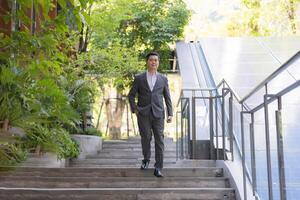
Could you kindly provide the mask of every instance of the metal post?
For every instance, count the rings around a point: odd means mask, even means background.
[[[222,90],[222,142],[223,156],[223,160],[226,160],[225,144],[225,119],[226,121],[225,116],[225,98],[224,94],[225,96],[224,87]]]
[[[253,195],[255,195],[257,190],[256,171],[256,166],[255,149],[255,145],[254,128],[254,113],[251,113],[251,117],[250,130],[250,139],[251,155],[251,160],[252,182],[253,191]]]
[[[215,126],[216,140],[216,159],[219,160],[219,145],[218,136],[219,138],[218,133],[218,99],[216,96],[215,103],[215,120],[216,124],[215,122],[216,128]]]
[[[246,174],[245,157],[245,147],[244,130],[244,126],[243,109],[243,104],[241,110],[242,112],[240,113],[241,127],[241,131],[242,153],[242,160],[243,176],[243,184],[244,196],[244,200],[247,200],[247,196],[246,179]]]
[[[234,140],[233,133],[233,99],[232,92],[230,92],[229,105],[229,127],[230,143],[230,147],[231,157],[232,161],[234,161],[233,146],[233,138]]]
[[[281,97],[278,97],[278,111],[275,111],[276,117],[276,124],[277,142],[278,161],[279,178],[280,186],[280,198],[281,200],[285,200],[287,199],[286,192],[286,188],[285,173],[284,168],[285,170],[284,159],[283,141],[282,124],[282,119],[281,112],[282,106]]]
[[[184,117],[183,103],[182,103],[184,99],[181,99],[181,112],[182,110],[181,119],[181,136],[180,143],[181,141],[180,146],[180,155],[181,153],[180,158],[183,159],[184,159],[183,148],[183,130],[184,132],[183,128],[184,130],[183,125],[183,120],[184,122],[183,115]]]
[[[184,151],[184,157],[187,158],[188,156],[188,151],[187,144],[189,141],[189,140],[186,133],[187,132],[187,128],[188,124],[187,126],[187,120],[185,120],[184,127],[184,141],[183,145]]]
[[[264,97],[264,106],[265,122],[265,126],[266,144],[266,148],[267,166],[268,182],[268,186],[269,200],[273,200],[273,196],[272,175],[271,161],[270,144],[269,127],[269,123],[268,106],[267,100],[268,96],[266,94]]]
[[[213,128],[214,124],[213,123],[213,97],[210,97],[209,100],[209,121],[210,137],[210,159],[215,160],[214,151],[214,145],[213,138],[214,140],[213,136],[214,138]]]
[[[190,101],[188,98],[187,107],[187,124],[188,128],[187,132],[188,130],[187,136],[188,140],[187,145],[188,149],[188,153],[187,157],[190,159],[191,158],[190,154],[191,150],[190,139],[191,136],[190,131],[190,125],[191,127],[190,122]]]
[[[178,149],[178,145],[179,147],[178,142],[178,117],[179,111],[177,111],[176,114],[176,160],[177,162],[179,156]]]
[[[195,157],[196,151],[196,107],[195,102],[196,104],[195,100],[196,102],[195,96],[195,92],[193,89],[192,94],[192,159],[195,159],[196,155]]]
[[[129,112],[128,105],[126,102],[125,106],[126,104],[126,117],[127,119],[126,118],[127,128],[127,138],[129,138]]]

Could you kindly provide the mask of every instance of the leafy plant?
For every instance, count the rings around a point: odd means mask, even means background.
[[[105,105],[109,128],[110,138],[119,138],[121,134],[122,115],[125,108],[126,98],[126,91],[130,86],[133,80],[135,74],[145,69],[144,56],[150,51],[155,50],[161,53],[161,62],[159,70],[169,69],[170,63],[169,59],[172,58],[170,45],[182,36],[184,28],[188,21],[190,13],[185,4],[182,0],[150,0],[146,1],[142,0],[103,0],[101,4],[97,4],[91,13],[91,29],[90,52],[84,55],[89,62],[85,62],[89,71],[93,74],[97,74],[97,80],[105,100]],[[112,91],[116,90],[115,96],[111,96]]]
[[[80,30],[82,23],[81,15],[85,15],[85,7],[93,1],[87,0],[75,1],[63,0],[59,0],[58,2],[61,8],[58,14],[55,18],[51,18],[47,15],[54,6],[52,1],[18,1],[19,9],[8,13],[7,17],[13,17],[21,22],[21,26],[19,30],[13,32],[9,35],[0,34],[0,111],[1,140],[6,135],[11,135],[10,130],[10,126],[15,126],[23,129],[26,133],[26,139],[19,144],[14,143],[10,141],[1,142],[0,153],[0,160],[5,160],[13,162],[18,162],[22,159],[17,159],[19,150],[26,152],[28,148],[31,151],[38,149],[45,151],[51,151],[56,152],[59,158],[74,157],[78,156],[78,148],[71,138],[65,128],[74,127],[79,123],[81,113],[73,107],[73,103],[80,101],[79,106],[92,102],[82,97],[81,100],[76,100],[76,95],[63,84],[61,80],[64,79],[68,82],[73,83],[80,82],[81,77],[75,73],[68,73],[66,66],[76,58],[76,49],[74,53],[74,46],[78,40],[78,30]],[[31,20],[25,13],[33,6],[35,7],[37,18],[44,19],[37,22],[41,29],[32,34],[30,30]]]
[[[1,167],[6,166],[12,166],[26,159],[26,152],[21,148],[21,144],[19,139],[14,137],[1,137],[0,142],[0,165]]]
[[[95,128],[87,128],[86,130],[82,131],[82,130],[78,132],[79,134],[88,135],[92,135],[102,137],[102,135],[103,135],[101,131],[100,131]]]
[[[59,158],[73,158],[78,156],[79,155],[79,151],[78,146],[70,137],[69,133],[65,130],[61,128],[55,127],[57,128],[52,128],[50,129],[44,126],[36,125],[30,130],[32,131],[27,132],[26,137],[23,144],[25,148],[32,152],[36,151],[37,147],[39,147],[39,151],[44,152],[52,152],[59,156],[57,157]]]

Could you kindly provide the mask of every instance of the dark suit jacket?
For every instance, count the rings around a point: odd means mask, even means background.
[[[159,118],[164,116],[164,110],[163,99],[164,97],[167,109],[167,116],[173,116],[172,105],[167,78],[159,73],[157,73],[157,79],[154,86],[153,90],[151,91],[148,85],[146,71],[136,76],[134,80],[133,85],[128,95],[130,105],[132,112],[138,111],[142,115],[149,115],[151,110],[154,117]],[[135,99],[137,94],[138,100],[137,105]]]

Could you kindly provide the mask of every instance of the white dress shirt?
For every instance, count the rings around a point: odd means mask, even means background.
[[[150,74],[147,70],[146,74],[147,76],[147,80],[150,90],[152,91],[156,82],[157,78],[157,72],[153,73],[155,74]]]

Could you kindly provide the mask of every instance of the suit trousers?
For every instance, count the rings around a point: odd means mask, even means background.
[[[149,114],[150,115],[144,115],[138,114],[137,118],[138,122],[139,131],[141,136],[142,152],[145,160],[150,160],[151,154],[151,146],[152,134],[154,135],[155,143],[155,160],[156,162],[154,166],[156,168],[162,169],[163,167],[164,142],[164,117],[158,118],[153,117],[152,109]]]

